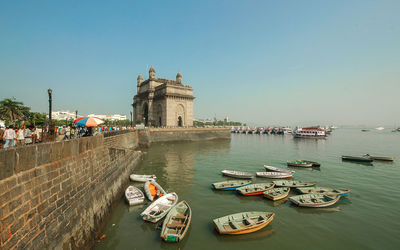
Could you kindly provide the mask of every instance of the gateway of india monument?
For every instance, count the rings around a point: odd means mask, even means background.
[[[134,124],[144,124],[145,126],[168,127],[184,127],[193,126],[193,101],[194,99],[192,86],[182,85],[182,77],[180,73],[177,73],[175,81],[156,77],[155,69],[151,66],[149,73],[149,79],[143,81],[142,75],[140,73],[137,79],[137,93],[133,99],[133,114]]]

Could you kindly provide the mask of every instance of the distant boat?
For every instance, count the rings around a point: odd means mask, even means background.
[[[175,193],[170,193],[163,196],[152,203],[141,213],[143,220],[155,223],[164,217],[175,204],[177,203],[178,199],[178,195]]]
[[[290,191],[290,188],[288,187],[284,187],[282,188],[275,188],[268,190],[263,193],[264,197],[265,197],[272,200],[279,200],[284,198],[288,196]]]
[[[232,170],[222,170],[221,173],[226,176],[237,178],[247,179],[251,179],[253,178],[253,174],[247,172]]]
[[[371,159],[375,161],[394,161],[394,157],[377,156],[372,156],[368,154],[366,154],[363,156]]]
[[[301,160],[298,160],[294,161],[287,161],[287,166],[298,167],[312,167],[313,165],[314,164],[310,162],[306,162]]]
[[[277,186],[275,187],[304,187],[315,186],[317,182],[305,182],[301,181],[285,180],[277,180],[272,182]]]
[[[319,127],[313,127],[301,128],[299,127],[294,130],[293,135],[296,138],[326,138],[326,130]]]
[[[217,190],[226,190],[224,191],[231,190],[235,190],[240,187],[249,185],[253,182],[250,180],[229,180],[231,181],[226,181],[214,183],[212,185],[213,188]]]
[[[156,176],[154,175],[143,175],[131,174],[130,177],[131,180],[134,181],[141,182],[145,182],[149,180],[155,180],[156,178]]]
[[[371,162],[374,160],[369,157],[361,156],[362,157],[354,156],[344,156],[346,155],[342,156],[342,160],[347,161],[364,162]]]
[[[219,234],[229,234],[234,235],[245,234],[257,231],[267,226],[273,219],[275,214],[270,212],[262,212],[252,211],[250,212],[244,212],[233,214],[218,218],[213,220],[214,227],[215,227]]]
[[[259,177],[269,178],[274,179],[281,179],[292,178],[294,173],[290,172],[256,172],[256,176]]]
[[[374,128],[377,130],[384,130],[384,127],[376,127],[378,128]]]
[[[319,163],[314,161],[304,160],[298,160],[306,163],[312,164],[312,167],[319,167],[322,165]]]
[[[128,186],[128,187],[125,192],[125,196],[130,206],[131,205],[135,205],[143,203],[145,198],[143,193],[139,188],[132,186]]]
[[[301,193],[299,194],[304,194],[317,193],[324,194],[332,196],[338,195],[342,196],[346,196],[350,193],[350,189],[339,189],[320,187],[305,187],[301,188],[296,188],[297,192]]]
[[[286,173],[295,172],[290,170],[291,169],[285,169],[272,166],[264,165],[265,170],[267,171],[278,172]]]
[[[290,197],[290,201],[295,204],[299,206],[306,207],[313,207],[315,208],[326,207],[330,206],[334,204],[340,199],[340,195],[334,196],[330,196],[323,194],[305,194],[303,195],[299,195]]]
[[[274,186],[274,184],[272,183],[255,183],[257,184],[253,184],[246,186],[241,187],[237,189],[236,190],[236,191],[243,195],[247,196],[254,195],[259,195],[263,194],[266,190],[272,189]]]
[[[363,129],[360,131],[365,132],[369,132],[371,130],[367,129]]]
[[[164,241],[169,242],[180,242],[184,237],[190,225],[192,216],[192,212],[189,204],[185,201],[181,201],[172,208],[168,213],[163,223],[161,232],[160,236]]]

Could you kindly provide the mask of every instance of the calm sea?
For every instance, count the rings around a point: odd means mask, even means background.
[[[103,232],[107,237],[96,244],[94,249],[278,249],[399,249],[400,243],[400,132],[380,131],[361,132],[360,129],[342,129],[338,128],[326,140],[302,139],[294,139],[288,135],[255,135],[233,134],[231,140],[223,140],[156,144],[147,150],[142,163],[135,173],[142,174],[156,174],[161,185],[170,192],[177,192],[179,199],[188,201],[193,211],[192,223],[189,232],[182,242],[175,244],[162,242],[159,236],[161,231],[152,223],[144,222],[139,215],[150,203],[146,201],[144,205],[129,207],[123,198],[114,210]],[[305,159],[321,162],[321,169],[296,169],[295,180],[317,181],[319,186],[328,187],[342,187],[351,189],[351,194],[330,208],[299,208],[286,201],[273,202],[262,197],[244,197],[229,191],[215,191],[211,189],[210,183],[226,180],[219,172],[224,169],[244,170],[250,172],[263,171],[264,164],[286,168],[286,160]],[[251,234],[236,236],[224,236],[217,234],[212,225],[212,219],[226,215],[243,211],[270,211],[276,213],[275,218],[266,228]],[[395,157],[395,163],[375,162],[371,165],[366,165],[341,161],[341,155],[360,155],[365,153]],[[268,182],[269,179],[257,178],[255,182]],[[135,183],[136,186],[143,188],[143,184]]]

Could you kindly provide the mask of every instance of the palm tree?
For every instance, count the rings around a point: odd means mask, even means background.
[[[0,102],[0,118],[4,119],[8,119],[11,124],[16,120],[22,119],[29,112],[30,108],[23,105],[23,102],[19,102],[14,99],[16,98],[7,98],[1,101]]]

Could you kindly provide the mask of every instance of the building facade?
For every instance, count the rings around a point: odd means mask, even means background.
[[[134,123],[137,124],[144,124],[145,126],[168,127],[182,127],[193,126],[193,101],[194,99],[192,86],[182,85],[182,75],[178,72],[175,81],[156,77],[156,72],[152,66],[149,71],[149,78],[143,81],[143,77],[140,73],[137,79],[137,93],[134,97],[132,107],[133,105]]]

